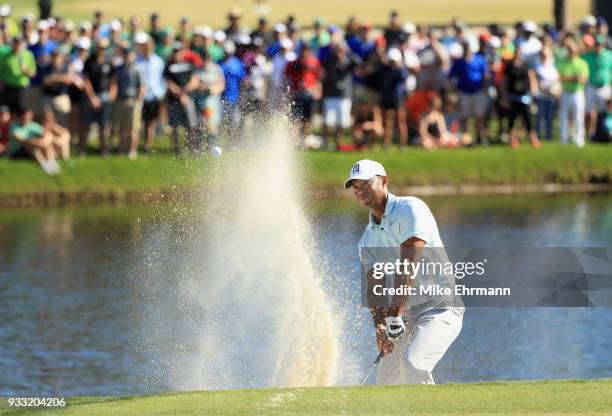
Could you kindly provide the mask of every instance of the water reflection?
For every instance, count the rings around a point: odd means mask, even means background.
[[[203,319],[174,296],[171,287],[181,282],[173,272],[175,266],[198,254],[190,245],[199,227],[197,212],[183,207],[167,206],[163,207],[119,207],[37,210],[7,210],[0,212],[0,315],[3,319],[0,332],[0,395],[32,394],[85,395],[134,394],[168,389],[168,371],[182,361],[176,357],[191,346],[191,335],[181,331],[180,319]],[[612,377],[612,357],[606,348],[612,338],[612,315],[609,309],[480,309],[467,312],[462,334],[435,371],[438,381],[465,381],[528,378]],[[443,240],[448,246],[469,245],[612,246],[612,195],[548,195],[544,196],[514,196],[426,198],[438,220]],[[352,368],[365,369],[375,354],[368,312],[359,306],[359,284],[356,245],[366,219],[366,212],[347,201],[330,201],[309,207],[316,232],[319,262],[328,292],[348,323],[343,334],[347,367],[342,383],[355,383]],[[163,285],[150,276],[164,276]],[[150,331],[163,326],[175,331]],[[257,357],[245,355],[245,363]]]

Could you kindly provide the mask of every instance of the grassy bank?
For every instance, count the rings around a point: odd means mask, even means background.
[[[552,144],[537,150],[526,146],[516,151],[500,146],[481,148],[429,151],[411,148],[402,154],[396,148],[388,152],[377,150],[364,153],[303,152],[298,158],[303,162],[306,186],[312,189],[341,191],[343,182],[353,162],[362,158],[371,158],[382,162],[386,167],[392,187],[428,186],[515,185],[557,183],[565,184],[612,183],[612,146],[592,145],[582,149]],[[30,195],[65,195],[93,194],[110,195],[119,201],[130,195],[163,194],[179,194],[200,189],[210,181],[211,172],[218,168],[219,164],[240,162],[240,154],[228,152],[218,159],[207,157],[197,159],[192,157],[176,158],[165,152],[143,155],[133,162],[122,156],[112,156],[106,159],[95,156],[62,163],[62,175],[50,178],[32,161],[0,159],[0,201]]]
[[[282,415],[440,415],[491,415],[495,414],[536,415],[609,415],[612,410],[612,379],[594,381],[556,381],[489,383],[431,386],[389,386],[288,389],[269,389],[196,392],[113,398],[89,397],[69,399],[67,408],[62,410],[41,410],[33,411],[5,410],[7,415],[105,415],[159,415]]]

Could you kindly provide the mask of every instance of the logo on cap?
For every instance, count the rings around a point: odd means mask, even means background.
[[[359,163],[357,163],[353,166],[352,171],[352,175],[360,173],[359,172]]]

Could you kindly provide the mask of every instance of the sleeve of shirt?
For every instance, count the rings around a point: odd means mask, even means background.
[[[29,51],[25,51],[26,57],[25,62],[28,67],[29,70],[34,72],[35,74],[37,71],[37,67],[36,60],[33,54]]]
[[[419,238],[427,243],[431,243],[432,230],[436,228],[435,220],[429,208],[424,202],[419,199],[409,201],[401,201],[398,206],[399,212],[399,233],[400,241],[403,242],[412,237]]]
[[[375,261],[376,261],[374,256],[370,248],[364,246],[360,240],[359,247],[359,253],[360,263],[363,271],[367,273],[371,269],[373,269]]]

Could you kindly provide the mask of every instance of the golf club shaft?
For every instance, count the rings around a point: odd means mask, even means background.
[[[360,385],[364,385],[366,381],[367,381],[371,374],[374,369],[380,361],[383,356],[383,351],[381,351],[377,357],[369,370],[364,378],[360,384]]]

